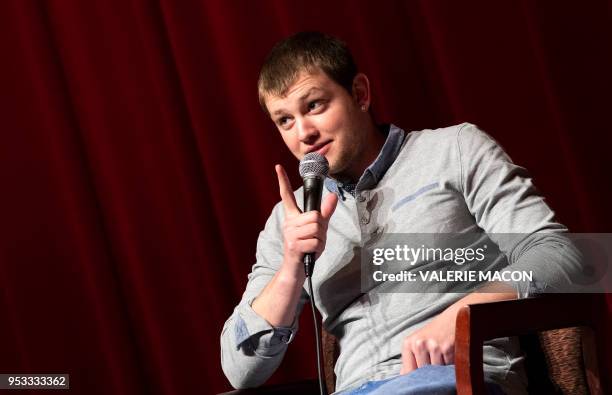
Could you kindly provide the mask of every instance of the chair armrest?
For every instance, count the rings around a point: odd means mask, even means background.
[[[310,395],[319,393],[319,386],[317,378],[288,384],[270,385],[257,388],[236,390],[231,391],[218,394],[219,395],[277,395],[289,393],[293,395]]]
[[[499,337],[514,336],[560,328],[582,326],[589,328],[582,339],[582,344],[588,383],[592,394],[603,394],[597,366],[598,361],[594,334],[595,328],[594,320],[597,304],[594,296],[586,294],[557,294],[531,298],[469,305],[462,308],[457,315],[456,326],[455,357],[457,387],[458,395],[476,395],[485,394],[483,367],[483,341]]]

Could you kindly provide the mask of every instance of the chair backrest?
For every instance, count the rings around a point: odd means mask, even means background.
[[[329,394],[335,391],[335,379],[334,366],[339,354],[339,347],[337,339],[333,335],[329,333],[324,329],[322,329],[323,356],[324,364],[324,373],[326,385]]]
[[[581,339],[584,328],[575,327],[571,328],[558,329],[541,332],[539,334],[540,343],[546,359],[549,377],[554,384],[560,389],[562,394],[589,394],[583,358],[583,352]]]

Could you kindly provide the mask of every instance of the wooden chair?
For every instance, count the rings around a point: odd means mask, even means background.
[[[582,394],[601,395],[609,393],[603,387],[609,385],[600,379],[599,368],[602,356],[596,352],[602,350],[601,343],[603,336],[597,323],[597,316],[606,310],[602,308],[600,295],[559,294],[526,299],[469,305],[461,309],[457,317],[455,353],[457,388],[458,395],[484,394],[484,387],[482,361],[482,345],[484,340],[507,336],[521,336],[521,345],[528,344],[535,334],[535,351],[532,342],[530,347],[522,347],[527,354],[526,359],[530,393],[539,394]],[[538,342],[544,358],[537,354]]]
[[[484,395],[483,356],[482,348],[484,340],[508,336],[520,336],[523,349],[526,353],[526,363],[530,393],[539,395],[554,394],[583,394],[600,395],[607,394],[604,382],[600,378],[598,367],[601,363],[601,356],[596,351],[602,349],[599,343],[603,337],[596,324],[597,315],[604,311],[597,295],[550,295],[534,298],[469,305],[461,309],[457,317],[455,355],[457,395]],[[251,394],[266,395],[287,393],[296,394],[318,394],[318,384],[315,379],[285,385],[267,386],[254,389],[229,391],[221,395],[238,395]],[[323,352],[325,364],[325,381],[330,394],[335,387],[334,364],[339,352],[336,339],[323,330]]]

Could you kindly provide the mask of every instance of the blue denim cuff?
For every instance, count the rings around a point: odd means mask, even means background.
[[[234,331],[237,350],[248,340],[257,334],[257,344],[252,346],[256,348],[268,348],[280,345],[287,345],[292,341],[297,331],[297,318],[290,327],[273,327],[262,317],[257,314],[251,307],[252,300],[240,304],[236,309],[234,316]]]

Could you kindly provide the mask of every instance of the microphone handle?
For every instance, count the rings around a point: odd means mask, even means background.
[[[313,177],[309,177],[303,179],[303,190],[304,212],[313,211],[313,210],[320,211],[323,186],[323,181],[321,178]],[[308,253],[304,255],[304,268],[306,277],[310,277],[313,271],[315,263],[315,253]]]

